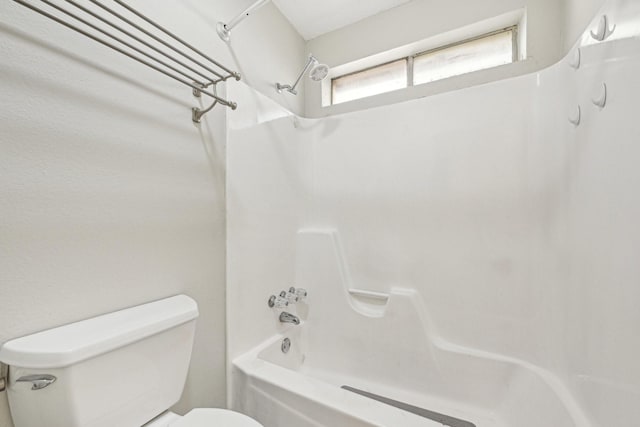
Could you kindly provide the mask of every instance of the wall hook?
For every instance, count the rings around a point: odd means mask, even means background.
[[[577,127],[580,123],[581,119],[581,109],[579,105],[578,105],[575,110],[571,113],[569,114],[568,121],[572,124]]]
[[[573,54],[569,59],[568,64],[571,68],[576,69],[576,70],[580,68],[581,62],[581,52],[580,48],[577,48],[573,53]]]
[[[605,107],[607,100],[607,87],[605,83],[603,83],[601,87],[599,95],[595,98],[592,98],[592,100],[593,104],[597,106],[601,109]]]
[[[603,41],[610,37],[613,32],[615,31],[616,25],[609,29],[608,19],[607,15],[602,15],[599,22],[598,27],[596,32],[590,31],[592,38],[598,41]]]

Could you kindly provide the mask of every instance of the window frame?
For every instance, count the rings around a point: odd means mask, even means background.
[[[490,69],[495,67],[485,68],[467,73],[450,76],[430,82],[422,83],[414,86],[414,61],[416,57],[433,53],[476,41],[502,33],[511,32],[512,59],[510,64],[520,61],[519,30],[519,24],[515,24],[475,36],[467,38],[409,55],[399,57],[374,65],[337,76],[331,78],[330,87],[330,102],[329,106],[337,105],[391,92],[384,92],[334,104],[334,81],[343,78],[366,72],[404,59],[406,63],[407,78],[405,87],[397,90],[407,89],[411,87],[420,86],[449,78]]]

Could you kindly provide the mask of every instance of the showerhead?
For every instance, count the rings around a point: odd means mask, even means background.
[[[329,67],[325,64],[321,64],[316,61],[315,65],[312,67],[309,73],[309,78],[314,81],[320,81],[324,80],[327,76],[329,72]]]
[[[284,90],[286,90],[292,94],[297,95],[296,88],[302,78],[308,70],[310,70],[308,75],[311,80],[316,81],[320,81],[324,80],[327,76],[329,72],[329,67],[325,64],[319,63],[317,59],[312,55],[310,55],[307,63],[295,82],[293,86],[276,83],[276,90],[280,93]]]

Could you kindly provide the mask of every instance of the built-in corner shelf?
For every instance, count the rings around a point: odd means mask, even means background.
[[[377,301],[380,303],[386,303],[389,298],[389,294],[385,293],[378,292],[359,289],[351,288],[347,290],[351,296],[371,300]]]

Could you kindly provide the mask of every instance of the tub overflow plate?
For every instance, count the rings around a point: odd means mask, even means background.
[[[285,353],[285,354],[289,352],[291,346],[291,342],[289,338],[285,338],[282,342],[281,347],[282,352]]]

